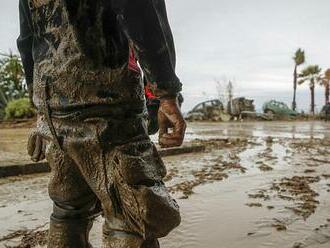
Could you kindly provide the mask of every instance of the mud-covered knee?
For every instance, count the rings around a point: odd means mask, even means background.
[[[144,239],[164,237],[181,223],[181,218],[178,204],[170,195],[162,181],[154,181],[151,186],[151,180],[146,184],[135,185],[121,184],[117,185],[117,197],[121,211],[120,214],[124,216],[124,218],[130,225],[133,231],[144,237]]]
[[[181,220],[179,206],[175,200],[171,197],[164,184],[160,180],[152,185],[139,185],[135,190],[135,196],[138,202],[140,210],[141,215],[144,221],[144,230],[146,238],[159,238],[167,236],[170,232],[180,224]]]
[[[114,165],[112,169],[115,173],[119,173],[126,183],[132,185],[143,184],[143,182],[150,180],[157,181],[161,181],[165,177],[166,173],[166,169],[164,164],[158,153],[156,148],[153,143],[148,140],[144,141],[134,142],[117,148],[113,158]]]
[[[153,238],[158,238],[166,236],[169,232],[179,225],[181,220],[179,207],[175,200],[171,197],[162,180],[166,173],[166,169],[154,145],[149,141],[142,141],[118,147],[114,156],[111,172],[112,183],[110,186],[110,193],[114,208],[114,212],[123,216],[125,220],[129,223],[133,232],[137,233],[146,239]]]
[[[77,199],[70,202],[58,202],[54,201],[52,218],[59,220],[78,219],[91,219],[101,214],[102,210],[101,204],[100,203],[98,199],[94,196],[90,195],[91,196],[82,197],[81,199]]]

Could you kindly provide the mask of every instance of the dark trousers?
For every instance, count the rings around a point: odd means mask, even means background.
[[[87,118],[83,120],[52,120],[54,125],[61,147],[55,146],[54,138],[47,130],[47,123],[40,117],[38,123],[38,130],[49,141],[46,152],[46,157],[51,167],[51,176],[49,184],[49,194],[54,203],[54,210],[52,216],[52,221],[59,223],[84,223],[102,212],[105,218],[105,235],[109,236],[120,232],[134,235],[143,241],[153,240],[165,236],[180,223],[179,207],[167,191],[162,180],[166,174],[166,169],[155,147],[148,137],[144,118],[138,118],[126,120],[116,120],[109,118]],[[145,247],[143,246],[129,246],[125,247]],[[71,232],[66,229],[61,232]],[[90,228],[87,224],[85,228]]]

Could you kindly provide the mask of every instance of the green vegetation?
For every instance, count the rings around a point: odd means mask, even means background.
[[[24,72],[20,57],[11,53],[8,55],[4,54],[0,54],[0,113],[0,119],[3,119],[7,114],[5,110],[7,105],[12,101],[18,99],[24,98],[28,96],[27,88],[25,82]],[[17,111],[18,114],[21,111]]]
[[[321,84],[324,87],[325,91],[325,104],[329,103],[330,89],[330,68],[325,71],[324,76],[322,79]]]
[[[29,98],[21,98],[19,99],[13,100],[9,102],[8,103],[5,109],[5,119],[12,119],[29,118],[33,117],[35,115],[35,111],[30,102]]]
[[[311,95],[311,112],[314,116],[315,112],[315,85],[319,83],[321,83],[322,79],[321,74],[322,69],[317,65],[309,65],[311,66],[307,66],[298,76],[300,78],[301,78],[298,82],[298,84],[302,84],[306,82],[309,82],[309,86]]]
[[[293,82],[293,86],[294,90],[293,95],[292,109],[295,111],[297,107],[296,100],[296,94],[297,86],[305,83],[309,83],[309,87],[311,96],[311,106],[310,111],[312,115],[315,115],[315,88],[318,84],[324,87],[325,104],[329,103],[330,99],[330,68],[322,73],[322,69],[317,65],[310,65],[306,67],[299,73],[297,68],[301,65],[304,64],[306,60],[305,55],[305,51],[300,48],[295,52],[293,59],[295,65],[293,77],[294,77]]]

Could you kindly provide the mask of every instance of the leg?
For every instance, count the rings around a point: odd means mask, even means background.
[[[157,239],[165,236],[180,223],[180,217],[178,205],[169,195],[162,181],[166,173],[165,168],[154,146],[148,139],[144,141],[134,142],[116,148],[114,154],[111,154],[113,163],[111,172],[113,181],[112,190],[117,206],[115,216],[108,216],[104,226],[104,248],[108,247],[129,248],[158,248],[159,246]],[[122,229],[120,223],[124,221],[129,223],[130,229]]]
[[[110,228],[106,220],[103,226],[103,248],[155,248],[159,248],[159,244],[157,239],[152,239],[146,240],[137,234],[131,233],[126,232],[128,231],[120,231],[114,230]],[[109,225],[113,226],[113,222]]]
[[[95,217],[100,211],[97,197],[95,195],[84,180],[76,164],[66,155],[52,144],[49,144],[47,151],[46,156],[52,170],[49,186],[49,194],[54,203],[53,212],[51,218],[49,234],[49,239],[48,248],[84,248],[91,247],[88,240],[89,232],[92,226],[93,217]]]
[[[111,143],[113,137],[118,136],[122,130],[128,130],[132,133],[139,123],[135,123],[127,128],[122,126],[128,126],[129,122],[121,123],[120,128],[116,129],[116,123],[108,120],[104,121],[97,119],[83,125],[82,129],[75,128],[75,130],[84,136],[73,135],[66,139],[64,147],[66,153],[70,155],[77,165],[89,186],[101,201],[106,222],[104,226],[104,247],[117,248],[155,248],[159,247],[157,239],[165,236],[180,223],[180,217],[178,205],[170,196],[161,180],[166,174],[166,170],[154,146],[148,138],[142,139],[132,139],[133,141],[128,141],[123,145],[115,145]]]

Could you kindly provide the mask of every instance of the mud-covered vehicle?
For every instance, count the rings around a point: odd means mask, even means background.
[[[269,116],[276,117],[290,117],[288,118],[296,117],[298,116],[298,112],[295,111],[290,109],[285,103],[273,100],[266,102],[263,106],[263,112]]]
[[[216,100],[211,100],[200,103],[194,107],[191,111],[188,112],[185,118],[189,121],[202,121],[206,120],[219,121],[223,119],[224,113],[224,107],[223,103],[219,100],[215,99]]]
[[[321,118],[327,121],[330,121],[330,103],[326,103],[328,104],[324,105],[320,113]]]
[[[251,117],[252,118],[256,118],[256,113],[255,109],[254,100],[248,99],[244,97],[238,97],[240,98],[236,98],[229,102],[228,103],[227,108],[227,112],[234,118],[239,118],[239,119],[243,118],[247,118]]]

